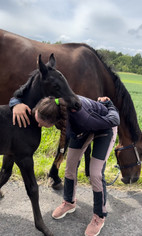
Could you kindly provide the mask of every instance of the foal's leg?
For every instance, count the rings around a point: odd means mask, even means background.
[[[62,182],[59,176],[59,168],[57,168],[56,161],[58,157],[60,149],[59,148],[58,146],[58,150],[55,158],[49,173],[48,177],[51,177],[53,180],[52,188],[56,190],[59,190],[63,188]],[[66,141],[64,151],[64,155],[68,147],[69,139],[66,138]]]
[[[55,162],[59,154],[59,147],[55,158],[51,168],[48,175],[46,176],[49,177],[53,180],[51,180],[52,185],[51,185],[53,189],[57,190],[61,190],[63,187],[61,179],[59,176],[59,170],[54,162]]]
[[[31,157],[26,157],[19,161],[20,160],[17,160],[15,161],[18,166],[20,169],[24,182],[27,193],[31,201],[33,212],[35,225],[38,230],[42,232],[45,236],[53,236],[53,235],[48,229],[45,225],[41,214],[39,203],[39,195],[38,186],[35,177],[33,166],[33,158]]]
[[[12,173],[13,163],[14,165],[14,160],[12,155],[4,155],[3,158],[3,162],[2,167],[0,173],[0,188],[7,182],[10,177]],[[3,194],[0,189],[0,198],[4,197],[3,196]]]

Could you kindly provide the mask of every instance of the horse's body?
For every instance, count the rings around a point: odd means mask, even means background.
[[[36,228],[40,230],[45,236],[51,236],[53,235],[44,224],[41,214],[39,204],[38,188],[34,173],[33,164],[33,155],[38,146],[40,142],[41,134],[41,130],[38,126],[37,122],[35,121],[34,116],[30,116],[30,125],[26,128],[21,128],[17,125],[13,126],[12,121],[12,113],[8,105],[0,105],[0,129],[1,133],[0,140],[0,154],[4,154],[3,159],[3,163],[2,168],[0,174],[0,188],[6,183],[11,175],[14,162],[17,164],[20,169],[23,178],[27,193],[31,201],[32,205],[35,223]],[[43,64],[39,56],[39,70],[35,71],[27,82],[20,91],[25,92],[25,96],[23,98],[23,102],[28,105],[32,110],[39,101],[39,100],[47,96],[51,95],[56,97],[63,96],[69,108],[75,109],[80,106],[80,102],[77,96],[73,93],[65,79],[63,75],[58,71],[53,68],[55,60],[52,54],[46,68],[46,66]],[[28,94],[26,91],[28,87]]]
[[[64,74],[74,92],[81,95],[94,99],[100,96],[109,96],[120,112],[121,123],[119,127],[119,143],[118,147],[124,147],[133,143],[135,143],[141,159],[142,153],[142,147],[141,132],[137,120],[136,114],[133,103],[129,94],[120,80],[103,62],[95,51],[87,45],[83,44],[56,44],[52,45],[38,42],[1,30],[0,33],[0,103],[3,104],[7,103],[12,95],[14,90],[16,89],[25,82],[30,71],[36,68],[35,58],[36,58],[38,54],[46,55],[52,52],[55,53],[57,59],[57,63],[56,67]],[[122,168],[123,182],[126,183],[135,182],[139,178],[141,166],[137,164],[137,158],[133,149],[127,149],[124,151],[118,150],[117,155],[120,166],[126,166],[129,168]],[[130,164],[134,164],[134,166],[128,167]]]
[[[79,44],[66,44],[62,45],[58,44],[53,45],[42,43],[24,38],[4,31],[0,31],[0,105],[7,104],[12,96],[14,91],[26,82],[28,78],[30,72],[37,68],[36,59],[39,54],[41,54],[44,61],[46,60],[47,54],[55,53],[56,58],[57,62],[56,67],[59,71],[61,71],[66,78],[73,89],[75,93],[87,96],[95,100],[100,94],[100,88],[102,89],[101,93],[103,96],[104,87],[102,82],[104,82],[99,79],[104,76],[109,78],[109,74],[105,75],[106,71],[104,67],[103,71],[98,70],[95,69],[100,67],[100,62],[98,58],[94,56],[94,52],[90,50],[87,46]],[[113,83],[108,85],[112,87],[112,91],[111,98],[113,95],[114,87]],[[94,91],[91,91],[93,87]],[[94,80],[94,75],[95,77],[95,83]]]

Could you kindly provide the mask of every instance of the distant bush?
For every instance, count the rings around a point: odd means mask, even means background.
[[[142,57],[139,53],[134,56],[131,56],[127,54],[125,55],[120,52],[118,53],[114,52],[116,51],[111,51],[103,49],[96,50],[102,57],[107,64],[108,65],[116,71],[124,72],[128,72],[133,73],[142,74]]]

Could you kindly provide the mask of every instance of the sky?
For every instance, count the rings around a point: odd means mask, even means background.
[[[139,53],[142,55],[142,0],[0,0],[0,28],[25,37],[39,41],[44,41],[52,43],[59,41],[63,43],[77,42],[78,43],[87,43],[95,49],[101,49],[99,48],[107,49],[111,51],[121,52],[124,54],[128,54],[133,56]]]

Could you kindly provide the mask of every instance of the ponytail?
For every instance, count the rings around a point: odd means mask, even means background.
[[[58,100],[59,100],[60,111],[62,119],[58,121],[55,125],[57,128],[61,130],[60,138],[59,143],[59,151],[58,156],[57,156],[55,161],[54,162],[54,163],[57,167],[58,169],[63,159],[63,156],[65,151],[66,135],[67,119],[68,115],[67,117],[67,105],[63,98],[59,98]]]

